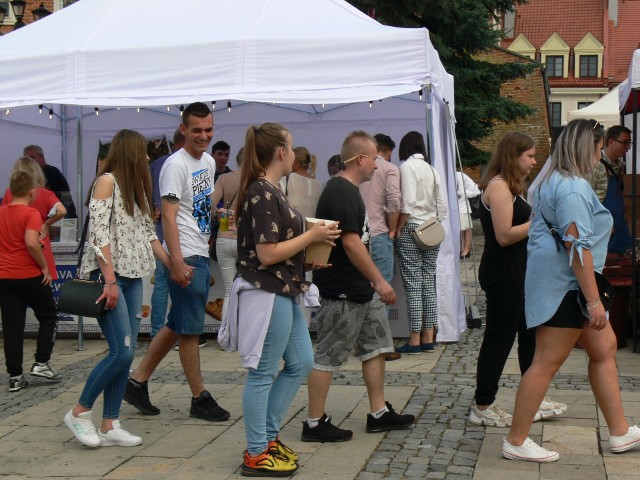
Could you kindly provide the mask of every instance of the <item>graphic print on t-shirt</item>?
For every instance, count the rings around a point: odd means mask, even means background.
[[[202,169],[192,173],[193,205],[192,214],[196,221],[200,232],[207,233],[211,232],[211,181],[210,171],[207,169]]]

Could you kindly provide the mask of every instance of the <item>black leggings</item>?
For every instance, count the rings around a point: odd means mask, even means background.
[[[525,320],[523,282],[521,281],[505,281],[485,288],[486,298],[486,327],[477,362],[477,385],[475,393],[475,400],[477,405],[491,405],[495,400],[501,375],[517,334],[518,338],[518,357],[521,374],[524,374],[532,362],[535,350],[535,329],[527,329]]]
[[[0,279],[0,309],[4,339],[4,348],[7,370],[10,376],[18,376],[22,374],[24,330],[25,326],[27,305],[32,308],[39,323],[35,361],[43,363],[49,361],[54,347],[57,328],[57,315],[55,302],[53,298],[51,287],[42,284],[43,276],[24,279]]]

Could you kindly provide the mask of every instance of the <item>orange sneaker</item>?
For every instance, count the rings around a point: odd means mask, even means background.
[[[271,445],[261,454],[254,456],[250,455],[246,450],[244,453],[244,459],[241,471],[241,476],[256,477],[283,477],[292,475],[298,469],[298,465],[287,457],[286,455],[280,452],[276,445]]]
[[[268,446],[269,448],[273,446],[277,448],[279,452],[285,455],[293,462],[298,462],[299,456],[290,448],[280,441],[279,437],[278,435],[274,441],[269,442]]]

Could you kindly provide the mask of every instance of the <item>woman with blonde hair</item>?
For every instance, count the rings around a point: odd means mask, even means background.
[[[596,273],[603,269],[613,222],[611,214],[602,204],[585,178],[599,162],[605,131],[596,120],[580,120],[570,121],[558,139],[551,157],[549,172],[533,193],[533,218],[530,226],[525,286],[526,301],[525,306],[527,328],[536,328],[536,344],[533,362],[522,378],[517,392],[512,427],[503,444],[502,455],[508,459],[547,462],[558,461],[559,454],[539,446],[528,437],[529,430],[552,379],[567,358],[576,343],[583,348],[589,358],[588,376],[597,404],[602,411],[609,430],[609,446],[614,453],[623,452],[640,444],[640,427],[628,425],[623,411],[616,361],[616,338],[608,319],[596,281]]]
[[[45,188],[46,179],[40,165],[33,159],[24,155],[16,161],[12,170],[11,174],[21,171],[29,173],[36,180],[36,198],[30,206],[39,211],[42,221],[42,228],[40,234],[40,240],[43,246],[43,252],[48,266],[49,272],[53,281],[58,280],[57,270],[51,244],[51,239],[49,234],[49,230],[52,225],[66,216],[67,211],[63,204],[55,195],[52,191]],[[7,189],[0,205],[10,204],[13,198],[10,189]],[[51,370],[45,373],[51,378],[60,377]]]
[[[146,139],[140,134],[131,130],[120,130],[114,137],[101,173],[94,181],[88,197],[89,217],[88,249],[83,258],[80,275],[95,280],[102,276],[103,293],[97,300],[106,299],[107,314],[97,320],[109,346],[109,352],[90,373],[78,403],[65,415],[64,420],[79,441],[88,446],[135,446],[142,442],[141,438],[131,434],[122,428],[118,417],[128,379],[139,329],[139,315],[142,307],[142,278],[155,270],[154,254],[164,265],[169,266],[169,258],[156,236],[152,218],[151,175],[147,164]],[[102,426],[97,432],[91,418],[93,404],[102,392],[104,396]]]
[[[305,265],[304,249],[313,242],[324,242],[332,246],[340,234],[337,225],[327,226],[321,221],[305,232],[303,216],[289,202],[277,185],[282,176],[289,175],[295,159],[292,136],[282,125],[267,122],[258,127],[252,126],[247,131],[238,197],[238,268],[231,294],[231,301],[223,327],[236,331],[237,345],[220,341],[228,349],[239,349],[248,374],[243,394],[243,414],[247,443],[241,473],[246,476],[287,476],[296,471],[298,456],[280,441],[279,436],[282,420],[293,398],[313,367],[313,352],[308,329],[301,310],[301,298],[310,288],[304,277],[304,269],[324,267],[319,265]]]
[[[315,179],[317,164],[317,160],[316,156],[311,154],[306,147],[299,146],[293,149],[295,156],[291,174],[281,179],[280,186],[284,192],[289,202],[305,217],[315,217],[316,208],[323,189],[322,183]]]

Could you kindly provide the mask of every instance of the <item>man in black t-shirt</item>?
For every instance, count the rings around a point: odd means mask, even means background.
[[[355,131],[348,135],[342,145],[341,156],[342,170],[328,182],[319,200],[316,213],[316,218],[339,221],[342,232],[328,260],[333,267],[314,271],[314,282],[320,290],[321,306],[318,315],[317,343],[314,361],[314,369],[308,379],[309,417],[303,424],[302,441],[332,442],[350,440],[353,432],[332,425],[325,411],[325,402],[331,383],[333,372],[346,362],[352,348],[361,360],[371,411],[367,418],[366,431],[370,433],[407,428],[415,422],[415,416],[397,414],[384,397],[385,353],[394,351],[393,342],[384,304],[394,304],[396,296],[392,288],[384,279],[368,254],[369,232],[366,209],[358,188],[361,183],[370,180],[375,170],[376,142],[367,132]]]
[[[46,181],[45,187],[53,192],[63,204],[67,211],[65,218],[77,218],[76,210],[67,180],[59,169],[52,165],[47,165],[42,148],[37,145],[29,145],[23,149],[23,155],[34,159],[42,168]]]

